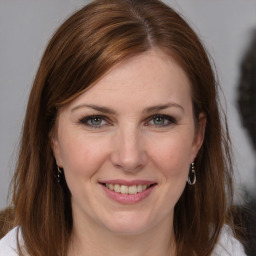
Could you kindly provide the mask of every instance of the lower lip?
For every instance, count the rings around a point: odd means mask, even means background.
[[[125,204],[131,204],[139,202],[143,200],[149,196],[155,187],[155,185],[154,185],[143,191],[135,194],[123,194],[113,191],[102,185],[103,188],[107,195],[108,196],[112,199],[120,203]]]

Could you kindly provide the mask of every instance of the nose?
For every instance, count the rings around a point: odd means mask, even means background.
[[[113,150],[111,154],[111,161],[114,166],[125,171],[134,172],[138,171],[146,165],[147,161],[147,156],[145,148],[145,144],[143,142],[143,136],[140,132],[139,129],[126,127],[128,128],[118,130],[118,133],[114,135],[113,144]]]

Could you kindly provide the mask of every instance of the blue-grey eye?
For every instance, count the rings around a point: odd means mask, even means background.
[[[149,122],[149,125],[152,125],[160,127],[169,126],[167,125],[175,124],[176,122],[176,121],[173,117],[166,115],[161,115],[160,114],[152,116]]]
[[[92,118],[88,120],[89,124],[93,126],[100,126],[102,123],[103,119],[100,117],[92,117]]]
[[[103,116],[99,116],[95,115],[97,116],[88,116],[81,119],[80,122],[81,123],[84,125],[94,128],[99,128],[107,124],[107,123]]]
[[[153,118],[153,121],[154,125],[158,126],[162,126],[166,124],[166,122],[167,122],[169,121],[164,118],[160,116],[156,116],[158,117]]]

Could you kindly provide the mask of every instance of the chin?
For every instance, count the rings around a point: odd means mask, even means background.
[[[144,217],[139,217],[137,213],[132,216],[129,214],[121,214],[118,216],[112,217],[112,221],[107,223],[105,223],[105,227],[112,233],[114,233],[120,235],[137,235],[142,233],[146,231],[150,228],[151,224],[151,222],[146,221]]]
[[[107,227],[109,232],[111,232],[113,234],[124,236],[138,235],[143,233],[146,232],[147,228],[145,227],[138,226],[134,225],[122,225],[118,226],[115,226]]]

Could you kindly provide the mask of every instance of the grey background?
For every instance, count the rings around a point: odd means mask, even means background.
[[[0,0],[0,209],[5,207],[8,203],[7,199],[8,187],[15,165],[18,142],[28,96],[40,59],[49,39],[57,27],[72,13],[77,9],[89,1],[78,0]],[[242,193],[241,188],[245,187],[251,192],[255,191],[256,178],[255,173],[255,154],[245,131],[241,126],[236,106],[237,86],[240,74],[240,61],[249,44],[252,30],[256,28],[256,0],[171,0],[165,1],[181,13],[185,17],[200,36],[214,60],[226,100],[226,107],[231,135],[234,146],[236,165],[236,190],[238,195]]]

